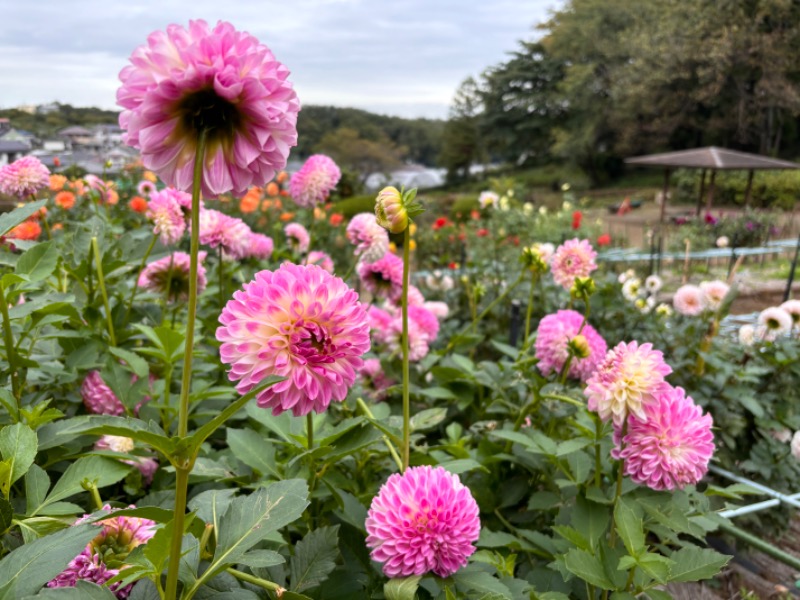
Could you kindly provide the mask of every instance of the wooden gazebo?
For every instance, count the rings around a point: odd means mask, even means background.
[[[661,167],[665,169],[664,185],[660,216],[660,222],[664,222],[669,186],[669,176],[672,169],[681,168],[702,169],[702,174],[697,206],[697,215],[701,213],[703,196],[706,192],[705,188],[707,171],[711,171],[706,200],[706,210],[710,210],[714,197],[716,172],[720,170],[748,170],[748,178],[745,193],[745,206],[749,206],[754,170],[800,169],[800,164],[759,155],[726,149],[713,147],[708,147],[627,158],[625,162],[630,165]]]

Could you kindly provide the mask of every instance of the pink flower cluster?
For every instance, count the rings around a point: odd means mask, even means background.
[[[544,317],[540,322],[535,344],[535,355],[539,362],[537,366],[543,375],[547,376],[553,373],[560,374],[569,356],[569,342],[580,334],[585,338],[588,348],[588,355],[582,358],[574,356],[570,362],[568,376],[585,382],[592,374],[605,357],[607,350],[607,344],[597,331],[588,323],[584,325],[584,316],[573,310],[559,310],[558,312]]]
[[[81,386],[80,391],[84,404],[91,413],[118,416],[125,414],[125,408],[118,398],[102,378],[99,371],[93,370],[88,373]]]
[[[550,261],[550,265],[554,280],[565,289],[570,290],[576,277],[588,277],[597,267],[595,260],[597,254],[588,240],[580,240],[576,238],[565,242],[556,249]]]
[[[186,230],[186,223],[180,202],[186,202],[186,196],[191,203],[191,196],[172,188],[166,188],[161,191],[152,193],[149,200],[146,215],[154,224],[154,233],[159,234],[161,243],[165,245],[170,245],[178,243]]]
[[[423,305],[413,305],[409,302],[408,315],[408,328],[409,360],[415,362],[422,359],[428,354],[430,346],[439,334],[439,322],[436,316]],[[384,309],[373,306],[368,310],[369,322],[373,338],[377,343],[386,345],[391,353],[399,355],[402,351],[402,312],[398,307],[386,304]]]
[[[46,166],[37,158],[32,156],[27,156],[0,167],[0,193],[22,199],[35,194],[39,191],[49,187],[49,179],[50,173]]]
[[[688,316],[698,316],[707,310],[713,312],[719,309],[730,290],[730,286],[725,282],[718,280],[701,282],[700,286],[685,284],[676,291],[673,297],[673,306],[678,313]]]
[[[251,240],[252,232],[249,226],[240,219],[229,216],[219,211],[211,209],[202,209],[199,216],[199,243],[215,248],[221,247],[224,258],[240,260],[251,255]]]
[[[374,213],[359,213],[352,218],[346,229],[346,235],[351,244],[356,246],[354,253],[362,261],[366,263],[373,263],[381,259],[388,252],[389,240],[387,231],[378,224]]]
[[[378,261],[370,263],[362,261],[357,265],[357,272],[364,288],[377,298],[384,298],[396,303],[402,294],[403,260],[394,254],[386,252]]]
[[[190,276],[190,255],[179,251],[149,264],[141,272],[138,281],[138,286],[166,297],[169,303],[188,300]],[[197,289],[199,294],[206,289],[207,283],[206,270],[203,264],[207,252],[199,251],[198,256]]]
[[[229,379],[238,381],[237,390],[244,394],[256,387],[261,380],[270,375],[285,376],[285,380],[259,393],[257,397],[259,406],[272,409],[274,415],[290,410],[296,416],[325,411],[332,400],[343,401],[363,363],[361,356],[370,349],[368,316],[356,293],[343,282],[316,265],[304,266],[285,263],[277,270],[257,272],[254,280],[244,285],[225,306],[219,319],[222,326],[217,329],[216,336],[221,343],[220,354],[222,362],[231,365]]]
[[[391,475],[372,502],[366,520],[367,546],[372,549],[371,558],[382,564],[384,574],[391,578],[425,574],[431,571],[441,577],[447,577],[458,571],[475,551],[473,544],[480,535],[479,508],[469,489],[462,484],[458,476],[448,472],[442,467],[419,466],[407,469],[404,473]]]
[[[334,161],[330,157],[320,154],[309,157],[299,171],[292,175],[289,186],[290,196],[299,207],[309,208],[326,201],[330,193],[338,183],[341,177],[341,171]]]

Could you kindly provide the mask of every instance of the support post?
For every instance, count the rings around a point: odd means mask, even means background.
[[[784,302],[788,300],[791,295],[791,291],[793,283],[798,260],[800,256],[800,235],[798,235],[798,239],[793,260],[791,266],[783,299]]]
[[[711,175],[706,203],[706,211],[710,212],[712,205],[715,193],[715,182],[716,170],[712,170]]]
[[[754,174],[754,170],[750,169],[748,172],[748,176],[745,193],[744,204],[745,208],[749,208],[750,203],[751,199],[751,192]]]
[[[662,194],[662,200],[660,214],[660,224],[663,225],[665,219],[666,211],[667,200],[669,191],[669,182],[670,170],[668,167],[665,171],[664,184]]]
[[[702,209],[702,203],[705,192],[706,176],[706,169],[702,169],[701,176],[701,182],[697,202],[696,212],[696,216],[700,216]]]

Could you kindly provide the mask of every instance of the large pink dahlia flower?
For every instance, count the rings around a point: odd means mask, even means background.
[[[274,243],[271,237],[258,233],[251,233],[249,245],[249,256],[261,260],[266,260],[272,255],[274,248]]]
[[[647,414],[644,409],[645,405],[667,385],[664,378],[672,372],[671,367],[664,361],[662,352],[652,349],[652,344],[647,343],[640,345],[635,340],[629,343],[621,342],[608,352],[588,381],[584,392],[588,398],[588,408],[598,413],[603,420],[613,419],[615,425],[621,425],[630,413],[643,421],[647,421]]]
[[[22,199],[50,186],[50,173],[46,166],[37,158],[32,156],[25,156],[12,163],[0,167],[0,193]]]
[[[251,250],[251,240],[253,233],[249,226],[242,220],[212,209],[201,209],[199,217],[199,242],[212,248],[221,247],[224,258],[242,259],[248,256]]]
[[[633,414],[628,421],[627,432],[621,440],[622,447],[612,451],[613,457],[625,460],[625,473],[635,482],[657,490],[672,490],[697,483],[705,474],[714,451],[712,428],[713,422],[711,415],[705,414],[680,387],[663,386],[653,397],[653,401],[644,405],[645,420]],[[620,443],[620,430],[614,437]]]
[[[418,466],[407,469],[404,474],[392,474],[372,502],[365,524],[368,535],[366,543],[372,549],[371,558],[383,564],[383,573],[390,578],[425,574],[431,571],[442,577],[449,577],[465,565],[469,556],[475,552],[474,542],[478,539],[480,532],[479,508],[469,489],[461,483],[459,477],[446,471],[443,467]]]
[[[346,229],[346,235],[349,241],[356,246],[354,254],[367,263],[372,263],[382,258],[389,249],[389,239],[387,231],[378,224],[374,213],[361,213],[353,216]]]
[[[593,327],[587,323],[581,330],[584,318],[581,314],[573,310],[560,310],[556,313],[547,315],[540,321],[535,346],[535,355],[538,360],[538,367],[542,374],[546,376],[552,373],[560,373],[569,356],[568,343],[580,333],[586,340],[589,354],[583,358],[573,357],[571,361],[568,374],[570,378],[586,381],[605,357],[607,350],[607,343]]]
[[[341,171],[334,161],[326,155],[318,154],[309,157],[300,170],[292,175],[289,187],[290,194],[294,202],[299,206],[309,208],[326,201],[330,193],[338,183],[341,177]]]
[[[223,362],[232,366],[228,377],[233,381],[238,381],[237,390],[244,395],[268,375],[280,375],[287,379],[258,394],[258,406],[271,409],[275,416],[289,409],[296,416],[325,411],[332,400],[343,401],[363,362],[361,356],[370,349],[369,326],[366,310],[358,300],[358,295],[341,280],[315,265],[304,266],[285,263],[274,272],[266,270],[257,273],[254,280],[245,284],[243,290],[237,291],[222,311],[216,337],[221,343],[220,354]]]
[[[189,22],[188,29],[174,24],[150,34],[146,44],[135,49],[119,77],[122,83],[117,93],[117,102],[121,106],[120,125],[126,132],[126,142],[141,151],[143,163],[169,185],[188,192],[192,186],[194,159],[200,131],[208,131],[202,181],[202,194],[211,197],[230,191],[243,196],[250,186],[265,186],[285,166],[289,150],[297,141],[296,121],[300,106],[296,95],[287,79],[289,72],[274,56],[269,49],[248,33],[237,31],[230,23],[220,22],[212,29],[204,20]]]
[[[588,240],[580,240],[576,238],[566,241],[558,247],[552,257],[550,264],[554,280],[565,289],[569,290],[572,286],[576,277],[588,277],[597,267],[595,260],[597,254]]]

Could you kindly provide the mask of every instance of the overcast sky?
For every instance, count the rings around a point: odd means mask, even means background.
[[[164,0],[150,3],[109,0],[0,0],[0,108],[57,101],[78,106],[115,107],[116,76],[135,47],[144,43],[147,34],[170,23],[186,24],[189,19],[226,20],[258,37],[290,69],[301,103],[359,107],[379,113],[415,117],[444,117],[455,90],[463,79],[505,59],[507,53],[515,49],[517,40],[539,37],[533,26],[543,21],[563,0]]]

